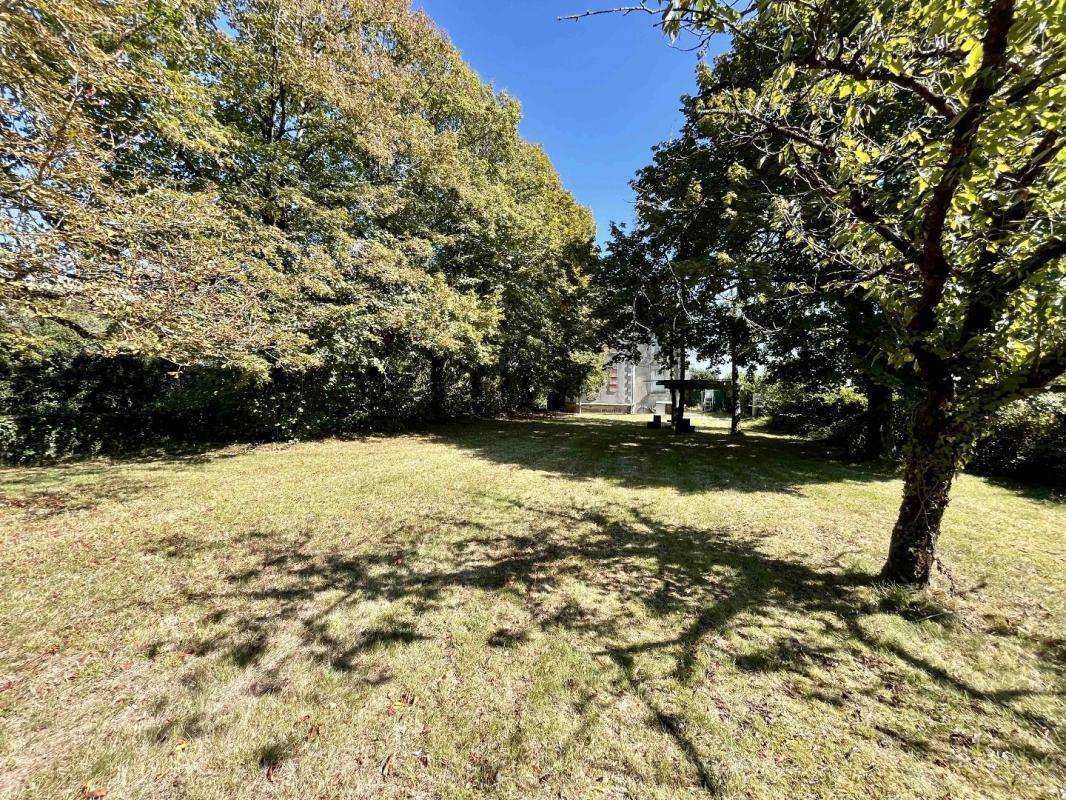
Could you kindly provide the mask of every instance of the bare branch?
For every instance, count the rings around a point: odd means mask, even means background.
[[[658,11],[649,7],[644,3],[638,6],[620,6],[611,8],[595,10],[585,10],[587,11],[557,17],[557,21],[579,21],[586,18],[610,14],[615,14],[628,15],[634,13],[645,13],[653,15],[658,15]]]

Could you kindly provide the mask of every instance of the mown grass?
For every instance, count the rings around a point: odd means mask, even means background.
[[[943,552],[957,585],[917,594],[879,587],[875,578],[898,501],[899,481],[886,469],[848,464],[809,443],[757,433],[732,441],[715,422],[692,438],[645,430],[636,419],[575,418],[454,425],[429,434],[211,451],[190,457],[0,470],[0,797],[217,798],[686,798],[1061,798],[1066,507],[1046,493],[961,477],[945,522]]]

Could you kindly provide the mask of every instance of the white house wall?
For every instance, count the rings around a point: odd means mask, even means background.
[[[641,347],[639,361],[626,360],[617,362],[610,361],[618,354],[614,353],[609,354],[609,362],[606,368],[608,372],[608,381],[595,398],[582,404],[584,406],[627,407],[623,409],[629,412],[653,411],[656,402],[669,401],[669,392],[662,387],[656,386],[656,381],[668,379],[668,374],[659,366],[653,346]]]

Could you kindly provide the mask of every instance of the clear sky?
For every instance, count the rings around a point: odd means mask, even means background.
[[[544,147],[569,190],[595,213],[601,242],[606,238],[609,221],[631,221],[633,208],[629,182],[638,169],[650,160],[653,145],[674,135],[681,124],[679,97],[694,90],[697,54],[672,47],[648,14],[594,16],[577,22],[557,21],[558,16],[621,4],[610,0],[415,0],[414,6],[425,10],[485,81],[515,96],[523,106],[522,135]]]

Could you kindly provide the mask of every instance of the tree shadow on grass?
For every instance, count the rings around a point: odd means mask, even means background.
[[[147,492],[153,484],[146,481],[122,478],[111,475],[101,474],[87,483],[81,484],[32,488],[28,491],[22,488],[16,493],[6,493],[0,489],[0,513],[9,513],[27,521],[46,521],[69,514],[92,511],[106,502],[131,500]]]
[[[602,480],[629,488],[670,486],[685,494],[718,491],[794,493],[807,484],[849,482],[864,483],[893,481],[897,476],[893,466],[882,463],[856,463],[838,459],[839,453],[825,444],[756,432],[735,438],[719,427],[700,430],[691,435],[677,436],[669,429],[647,429],[641,421],[628,416],[616,421],[578,417],[561,420],[495,421],[441,428],[433,435],[440,444],[461,448],[489,461],[559,475],[578,480]]]
[[[157,448],[109,458],[96,457],[73,460],[41,466],[0,466],[0,513],[14,513],[27,520],[45,521],[68,514],[91,511],[108,502],[133,500],[159,487],[163,474],[199,468],[216,461],[237,457],[248,448],[213,450],[207,446],[172,448]],[[126,466],[134,469],[119,472],[117,468]]]
[[[1058,476],[1035,476],[1025,480],[1010,477],[981,475],[982,479],[989,483],[1036,502],[1052,504],[1061,504],[1066,503],[1066,485],[1061,480],[1057,480]]]
[[[514,500],[499,500],[512,516],[528,521],[528,528],[517,534],[459,517],[426,517],[416,526],[391,531],[363,549],[342,555],[304,538],[267,534],[242,540],[241,567],[227,570],[217,583],[186,592],[185,601],[199,610],[212,635],[194,642],[171,643],[196,655],[225,658],[281,691],[287,663],[301,659],[374,688],[390,680],[380,655],[395,648],[422,648],[428,658],[434,638],[433,615],[474,592],[480,606],[519,601],[528,610],[529,626],[497,629],[486,638],[486,646],[505,650],[535,645],[534,636],[564,634],[615,675],[614,686],[640,703],[652,728],[669,738],[692,768],[693,781],[713,796],[724,789],[723,770],[704,740],[691,734],[681,710],[664,701],[664,686],[693,686],[705,680],[708,661],[722,656],[730,633],[751,633],[760,646],[726,654],[734,668],[754,675],[780,673],[802,679],[792,688],[807,700],[845,708],[878,709],[882,720],[868,732],[934,761],[951,758],[958,747],[1006,751],[1035,763],[1058,757],[1034,742],[1052,741],[1057,723],[1026,709],[1021,701],[1042,692],[1017,684],[986,690],[878,632],[875,620],[890,613],[872,575],[766,553],[760,537],[667,524],[632,509],[595,510],[525,506]],[[944,702],[966,702],[985,722],[988,738],[982,743],[937,739],[895,721],[934,716]],[[356,631],[338,632],[331,623],[334,613],[363,603],[387,609]],[[666,673],[654,674],[637,667],[646,657],[670,664]],[[299,646],[285,650],[276,644],[279,632],[298,633]],[[838,675],[861,676],[858,687],[842,689]],[[603,708],[590,700],[581,713],[595,716]],[[585,602],[566,591],[576,585],[583,587]],[[175,545],[176,555],[190,550]]]

